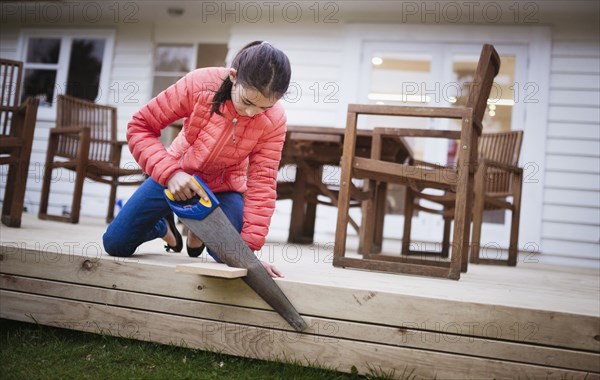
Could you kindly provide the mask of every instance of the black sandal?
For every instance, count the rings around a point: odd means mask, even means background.
[[[190,257],[196,257],[200,256],[203,252],[205,248],[205,245],[203,244],[199,247],[194,247],[196,248],[189,247],[186,243],[186,246],[187,252]]]
[[[170,229],[175,236],[176,240],[176,246],[165,245],[166,253],[171,251],[176,252],[181,252],[183,248],[183,239],[176,226],[174,217],[174,213],[170,213],[164,218],[167,223],[168,229]]]

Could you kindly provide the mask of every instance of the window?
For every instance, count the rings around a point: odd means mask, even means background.
[[[195,68],[208,67],[224,67],[227,51],[227,44],[198,44],[197,46],[190,44],[183,45],[177,44],[160,44],[155,47],[154,62],[154,71],[153,96],[157,95],[186,74]]]
[[[154,62],[154,72],[152,96],[154,97],[174,83],[189,72],[196,68],[207,67],[224,67],[228,49],[226,44],[160,44],[155,47]],[[174,139],[181,127],[181,122],[175,122],[172,129],[167,132],[162,134],[161,140],[166,146]]]
[[[194,49],[193,45],[159,45],[155,48],[154,61],[154,71],[153,96],[157,95],[190,71],[195,64],[194,55]]]
[[[49,31],[36,30],[25,32],[23,36],[22,60],[24,61],[24,70],[22,100],[29,96],[40,99],[40,117],[45,118],[54,118],[54,102],[58,94],[66,94],[91,101],[100,102],[105,101],[107,91],[101,91],[108,86],[108,77],[112,52],[113,32]]]

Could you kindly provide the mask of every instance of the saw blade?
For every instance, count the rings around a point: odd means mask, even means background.
[[[202,220],[179,217],[182,222],[224,263],[232,267],[245,268],[249,271],[243,280],[297,331],[303,331],[308,326],[266,270],[260,261],[248,246],[220,208],[216,207]]]

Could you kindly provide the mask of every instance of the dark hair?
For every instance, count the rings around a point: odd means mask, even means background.
[[[280,50],[274,47],[270,43],[263,41],[254,41],[243,47],[236,55],[231,64],[231,68],[237,69],[237,82],[244,86],[252,87],[266,97],[281,98],[286,92],[290,83],[291,73],[291,68],[288,57]],[[231,100],[231,92],[233,84],[228,75],[224,79],[219,88],[215,93],[212,101],[211,114],[215,112],[221,116],[220,108],[227,100]]]

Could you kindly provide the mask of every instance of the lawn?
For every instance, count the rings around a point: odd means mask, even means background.
[[[3,380],[12,379],[132,379],[283,379],[363,379],[390,378],[394,375],[373,369],[368,376],[360,376],[356,373],[349,374],[317,368],[236,357],[223,354],[192,349],[151,343],[116,337],[82,332],[8,320],[0,319],[0,376]],[[412,378],[409,373],[406,378]]]

